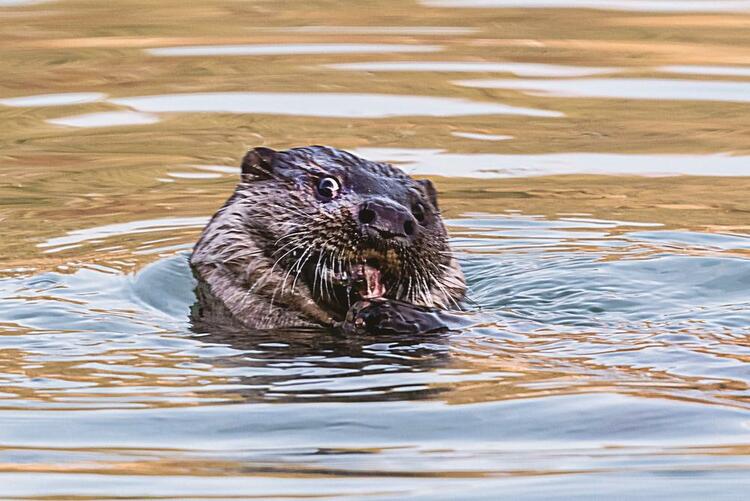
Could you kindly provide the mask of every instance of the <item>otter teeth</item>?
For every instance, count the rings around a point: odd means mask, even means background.
[[[366,293],[361,293],[363,299],[370,299],[382,297],[385,293],[385,288],[380,279],[380,272],[377,268],[364,264],[363,266],[366,285]]]
[[[372,299],[384,297],[387,289],[382,281],[382,274],[380,268],[381,258],[371,257],[364,259],[347,270],[337,271],[330,269],[325,271],[323,276],[332,282],[346,287],[357,292],[362,299]]]
[[[351,274],[351,283],[356,289],[360,296],[364,299],[371,299],[383,297],[385,294],[385,287],[381,279],[381,272],[377,267],[377,263],[370,263],[366,262],[355,265],[352,269]]]

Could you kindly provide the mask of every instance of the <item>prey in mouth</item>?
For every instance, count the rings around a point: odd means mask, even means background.
[[[392,287],[388,287],[389,273],[383,272],[391,265],[397,264],[397,261],[387,261],[373,253],[369,253],[369,257],[359,259],[345,271],[333,275],[338,286],[345,288],[349,305],[345,320],[338,325],[339,331],[345,334],[388,334],[386,335],[443,332],[449,328],[434,309],[419,306],[386,296]]]
[[[369,252],[354,261],[347,269],[332,274],[332,281],[335,285],[345,288],[347,297],[350,304],[359,300],[367,300],[384,298],[393,287],[394,270],[398,268],[398,262],[393,256],[387,257],[375,252]]]
[[[353,293],[356,299],[368,299],[381,298],[385,296],[386,290],[379,267],[379,260],[372,258],[362,263],[355,264],[349,270],[334,275],[334,280],[337,285],[346,287],[351,301]]]
[[[385,287],[381,279],[381,273],[377,266],[377,261],[371,259],[369,263],[361,264],[354,267],[352,275],[353,279],[353,284],[357,291],[363,299],[371,299],[383,297],[386,291]]]

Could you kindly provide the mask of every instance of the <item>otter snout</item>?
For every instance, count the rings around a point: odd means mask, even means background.
[[[363,231],[374,231],[380,238],[387,239],[401,238],[411,240],[416,236],[419,226],[415,218],[409,209],[393,201],[382,198],[371,198],[360,204],[357,216],[358,222]]]

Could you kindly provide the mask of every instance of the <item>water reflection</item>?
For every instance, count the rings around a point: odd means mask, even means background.
[[[610,78],[606,79],[544,80],[525,80],[521,79],[509,80],[470,80],[456,81],[456,85],[488,89],[508,89],[519,90],[535,95],[569,97],[616,98],[650,100],[676,100],[729,102],[746,103],[750,102],[750,82],[683,80],[632,78]]]
[[[478,140],[483,141],[501,141],[513,139],[513,136],[505,135],[468,132],[455,131],[450,134],[455,137]]]
[[[191,218],[166,218],[107,225],[71,231],[66,235],[49,239],[38,244],[39,248],[52,249],[61,246],[66,246],[94,240],[100,243],[102,239],[112,236],[117,236],[175,230],[179,228],[202,228],[206,223],[209,217],[193,217]]]
[[[661,71],[671,73],[694,75],[729,76],[750,77],[750,67],[744,67],[692,65],[672,65],[670,66],[663,66],[658,69]]]
[[[655,12],[745,12],[750,10],[750,3],[746,0],[420,0],[424,5],[435,7],[460,8],[464,7],[473,8],[531,8],[550,9],[554,8],[577,9],[592,9]]]
[[[147,49],[147,53],[156,56],[252,56],[317,54],[384,53],[403,52],[407,53],[426,52],[436,52],[441,50],[441,46],[431,45],[377,44],[275,44],[271,45],[255,44],[249,45],[210,45],[194,46],[164,47]]]
[[[11,6],[30,5],[38,3],[43,3],[49,0],[0,0],[0,7]]]
[[[88,495],[105,498],[116,485],[118,493],[132,497],[171,496],[177,491],[206,496],[253,496],[257,497],[364,496],[383,499],[408,496],[417,499],[481,498],[485,489],[531,499],[574,497],[579,488],[577,480],[596,482],[618,470],[630,476],[646,473],[644,482],[635,487],[629,482],[606,482],[605,492],[634,498],[644,489],[662,496],[675,495],[685,500],[697,491],[706,496],[718,480],[744,486],[745,464],[743,446],[720,445],[723,440],[742,429],[741,412],[719,408],[710,419],[699,405],[660,402],[605,395],[557,397],[538,414],[535,399],[485,405],[482,414],[467,405],[443,406],[431,403],[384,403],[373,413],[374,404],[307,404],[304,412],[288,412],[284,405],[239,405],[175,410],[163,409],[141,411],[137,437],[122,432],[132,426],[132,412],[69,412],[70,420],[53,413],[16,413],[17,418],[0,432],[0,438],[9,448],[5,456],[24,457],[28,469],[3,474],[8,494],[62,496],[84,483]],[[553,428],[533,426],[516,416],[537,415],[557,425]],[[38,429],[58,430],[49,445],[38,442]],[[184,438],[177,431],[192,429],[194,450],[185,450]],[[61,450],[70,461],[66,465],[76,473],[55,470]],[[553,438],[561,436],[576,444],[575,450],[565,449]],[[667,487],[661,477],[670,473],[681,481]],[[690,446],[674,445],[690,437],[694,440]],[[590,427],[599,442],[582,433]],[[257,437],[265,437],[275,448],[269,449]],[[468,454],[475,458],[470,468],[464,462]],[[634,426],[628,416],[638,416],[640,426]],[[613,440],[624,445],[616,448],[605,446]],[[12,449],[18,443],[34,446]],[[581,407],[591,410],[581,417]]]
[[[13,329],[0,340],[1,348],[15,351],[33,341],[33,350],[13,354],[13,367],[42,365],[45,378],[34,378],[34,372],[7,372],[4,387],[15,407],[100,406],[151,407],[237,401],[368,401],[429,399],[491,401],[543,395],[553,389],[588,393],[613,380],[626,394],[631,384],[641,392],[669,393],[673,399],[694,398],[687,389],[702,379],[704,398],[732,400],[719,381],[749,386],[750,380],[742,370],[742,334],[750,323],[746,292],[750,269],[739,253],[750,248],[748,236],[657,231],[643,223],[574,217],[553,220],[521,215],[495,216],[477,213],[474,217],[447,221],[470,285],[472,299],[459,332],[425,337],[343,338],[325,330],[251,332],[193,324],[194,334],[186,335],[194,283],[184,254],[154,262],[130,278],[102,265],[0,281],[0,320]],[[52,243],[62,245],[120,234],[141,240],[143,250],[174,243],[152,232],[195,222],[163,220],[118,227],[99,228]],[[18,394],[33,385],[33,397]]]
[[[222,177],[222,174],[218,173],[206,172],[168,172],[167,175],[174,178],[183,179],[217,179]]]
[[[600,68],[556,65],[549,64],[531,63],[497,62],[499,63],[483,62],[409,61],[393,62],[342,63],[327,65],[327,67],[340,70],[384,72],[426,72],[509,73],[519,76],[534,77],[577,77],[604,74],[618,72],[622,69],[599,67]]]
[[[44,94],[10,98],[0,99],[0,105],[15,107],[34,107],[63,106],[88,103],[96,102],[103,99],[107,96],[102,93],[86,93],[83,92],[79,93]]]
[[[231,358],[204,359],[205,363],[216,365],[222,373],[235,375],[234,383],[238,389],[231,394],[249,402],[270,401],[287,402],[334,401],[380,401],[433,398],[449,384],[464,381],[481,380],[485,377],[440,368],[449,366],[449,340],[447,336],[372,338],[365,337],[350,339],[337,336],[324,330],[257,332],[220,331],[214,327],[198,339],[203,343],[217,344],[241,351],[245,355]],[[202,331],[203,327],[195,326],[195,330]]]
[[[331,25],[319,26],[310,25],[306,26],[289,26],[266,28],[270,30],[290,33],[339,34],[362,35],[469,35],[479,32],[477,28],[462,26],[353,26]]]
[[[682,155],[638,155],[607,153],[568,153],[535,155],[513,154],[460,154],[431,149],[379,148],[361,148],[356,151],[364,157],[380,161],[394,162],[412,174],[423,175],[458,176],[491,178],[495,177],[556,175],[561,174],[603,174],[646,175],[663,176],[668,175],[750,176],[747,156],[713,155],[694,156]]]
[[[726,445],[746,440],[744,400],[750,381],[744,369],[749,306],[746,302],[747,261],[731,257],[750,245],[748,236],[659,231],[652,224],[567,215],[553,220],[537,216],[477,214],[447,221],[471,287],[471,296],[483,309],[464,314],[469,325],[460,332],[429,337],[344,338],[323,330],[254,332],[205,329],[186,323],[193,283],[184,254],[156,261],[131,277],[103,267],[0,280],[0,318],[6,330],[0,340],[3,359],[1,407],[6,416],[0,435],[11,464],[23,448],[28,467],[11,492],[30,493],[32,480],[60,475],[41,492],[70,493],[86,473],[108,476],[87,492],[108,493],[113,480],[134,496],[142,491],[135,480],[148,473],[161,483],[149,483],[149,496],[156,492],[219,492],[216,484],[201,479],[220,473],[226,493],[267,495],[280,492],[275,474],[300,476],[297,492],[337,492],[339,482],[366,474],[404,480],[395,494],[420,490],[438,480],[450,497],[468,492],[459,479],[481,480],[482,490],[495,481],[506,490],[509,475],[526,488],[538,486],[538,475],[575,475],[579,482],[590,470],[641,471],[646,458],[658,457],[659,467],[688,472],[695,468],[717,471],[717,464],[745,468],[745,453]],[[119,235],[130,239],[129,246],[164,245],[170,228],[199,225],[204,221],[167,219],[91,229],[50,244],[84,243],[103,238],[113,245]],[[224,483],[247,475],[261,476],[263,483]],[[20,472],[0,462],[4,478]],[[59,474],[54,468],[63,460],[71,473]],[[625,493],[623,485],[613,481],[613,492]],[[371,484],[357,480],[355,484],[366,490]]]
[[[133,111],[119,111],[115,112],[105,112],[86,114],[47,120],[50,124],[74,127],[103,127],[133,125],[145,125],[155,123],[159,121],[159,117],[152,114],[132,112]]]
[[[133,498],[239,497],[415,499],[549,499],[604,498],[742,499],[750,485],[748,337],[750,333],[747,144],[747,1],[465,1],[493,8],[447,8],[448,1],[381,2],[365,10],[358,2],[243,2],[211,0],[200,2],[53,2],[14,8],[0,0],[2,182],[0,190],[0,497]],[[234,332],[189,323],[195,283],[185,258],[207,218],[220,207],[237,182],[239,159],[249,146],[284,148],[312,143],[329,144],[433,176],[455,249],[469,279],[471,298],[455,332],[429,338],[339,338],[323,331]],[[455,85],[452,80],[484,81],[503,76],[502,88]],[[84,127],[57,126],[49,121],[82,117]],[[152,122],[112,127],[116,122],[146,115]]]
[[[240,167],[221,165],[191,165],[193,168],[210,172],[225,174],[230,174],[235,175],[235,179],[240,175],[241,171]]]
[[[468,115],[484,115],[503,114],[542,117],[562,117],[560,112],[511,106],[490,102],[480,102],[457,98],[375,94],[228,92],[159,95],[111,99],[113,103],[134,108],[144,112],[205,112],[228,113],[258,113],[280,115],[361,118],[376,118],[400,116],[423,116],[444,117]]]

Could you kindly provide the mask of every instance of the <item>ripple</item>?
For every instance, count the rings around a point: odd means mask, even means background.
[[[102,127],[132,125],[142,125],[151,124],[159,122],[159,117],[153,114],[141,113],[130,111],[117,111],[115,112],[99,112],[59,118],[47,120],[47,122],[56,125],[87,128],[90,127]]]
[[[717,234],[677,231],[666,231],[665,230],[652,232],[634,232],[629,234],[630,237],[645,241],[653,241],[672,246],[679,246],[685,248],[698,248],[728,250],[745,249],[750,249],[750,235]]]
[[[436,45],[377,44],[253,44],[231,45],[212,45],[165,47],[145,49],[147,53],[157,56],[250,56],[283,55],[319,54],[389,53],[396,52],[413,53],[436,52],[442,50],[442,46]]]
[[[374,62],[329,64],[325,67],[341,70],[384,72],[448,72],[509,73],[520,76],[535,77],[577,77],[603,74],[621,71],[621,68],[601,67],[586,67],[533,63],[501,62],[460,62],[422,61],[416,62],[400,61],[398,62]]]
[[[193,179],[197,180],[204,179],[217,179],[223,177],[221,173],[203,172],[168,172],[167,174],[168,176],[180,179]]]
[[[480,29],[470,27],[448,26],[350,26],[332,25],[330,26],[296,26],[290,27],[268,28],[269,30],[283,32],[306,33],[318,33],[327,34],[331,33],[342,34],[366,34],[388,35],[392,34],[409,35],[467,35],[475,33]]]
[[[228,174],[239,175],[241,172],[241,168],[239,167],[223,165],[190,165],[190,167],[201,170],[218,173],[224,174]]]
[[[200,228],[208,222],[208,217],[175,217],[157,219],[134,221],[123,223],[100,226],[72,231],[61,237],[54,237],[36,245],[41,248],[54,248],[76,244],[88,241],[120,235],[172,230],[179,228],[192,227]]]
[[[659,71],[671,73],[695,75],[726,76],[731,76],[750,77],[750,67],[726,66],[685,65],[673,65],[669,66],[662,66],[658,68]]]
[[[320,141],[342,147],[392,147],[381,156],[427,172],[495,176],[587,171],[602,173],[749,173],[746,106],[705,103],[532,98],[511,90],[492,91],[452,86],[449,81],[475,79],[593,78],[612,65],[611,86],[626,77],[747,83],[748,15],[661,15],[582,11],[431,10],[414,2],[124,2],[57,2],[34,8],[1,9],[2,98],[31,97],[33,107],[1,107],[0,196],[0,497],[42,499],[189,498],[454,500],[459,499],[745,499],[750,471],[750,244],[746,188],[750,178],[693,177],[656,179],[595,176],[486,180],[436,179],[455,251],[468,279],[472,297],[456,331],[435,336],[339,337],[325,331],[197,329],[189,321],[197,286],[186,258],[208,216],[221,207],[239,177],[239,157],[247,146],[265,144],[278,149]],[[142,98],[193,92],[222,93],[218,114],[154,113],[160,124],[86,129],[55,127],[44,120],[87,113],[131,110],[108,103],[109,96]],[[218,47],[282,45],[282,55],[158,57],[143,50]],[[347,72],[321,67],[321,63],[407,63],[414,73]],[[377,46],[374,52],[285,54],[308,41],[315,46]],[[501,104],[567,112],[568,119],[509,117]],[[653,7],[657,0],[570,0],[566,5]],[[103,92],[88,103],[33,100],[41,93],[93,94]],[[224,91],[250,91],[256,101],[236,115],[235,95]],[[468,110],[481,116],[374,120],[379,116],[455,116]],[[398,45],[444,49],[425,53],[391,52]],[[713,8],[730,3],[682,0],[682,5]],[[324,103],[315,92],[344,93]],[[737,158],[699,153],[737,152]]]
[[[478,140],[483,141],[501,141],[513,139],[513,136],[507,135],[501,135],[467,132],[455,131],[450,134],[455,137]]]
[[[586,9],[632,11],[657,12],[742,12],[750,10],[750,1],[744,0],[589,0],[421,0],[421,4],[432,7],[463,8],[536,8],[551,9],[555,8],[570,9]]]
[[[469,154],[449,153],[443,150],[430,149],[378,148],[359,148],[354,152],[365,158],[377,161],[394,162],[409,173],[423,175],[437,175],[455,177],[517,177],[562,174],[598,174],[745,176],[750,175],[750,157],[722,155],[691,155],[591,153],[509,154]]]
[[[27,5],[32,5],[47,2],[51,0],[0,0],[0,7],[12,6]]]
[[[406,116],[426,116],[441,117],[471,115],[490,115],[497,114],[542,117],[561,117],[562,113],[552,111],[518,107],[488,102],[478,102],[459,98],[380,94],[318,93],[218,92],[214,93],[191,93],[144,96],[111,99],[113,103],[134,108],[143,112],[197,112],[242,113],[347,118],[376,118]]]
[[[750,82],[735,82],[665,79],[631,78],[607,78],[601,79],[550,80],[509,79],[465,80],[452,82],[458,85],[472,88],[520,90],[532,95],[545,96],[549,95],[561,97],[582,98],[612,98],[654,100],[735,102],[750,103]]]
[[[63,106],[96,102],[105,98],[107,94],[99,93],[61,93],[57,94],[43,94],[10,98],[0,99],[0,105],[12,107],[36,107]]]
[[[750,236],[649,229],[648,224],[580,217],[549,219],[540,216],[479,214],[448,221],[473,293],[484,309],[464,314],[477,325],[443,336],[412,338],[342,338],[323,332],[190,332],[186,321],[195,283],[184,254],[158,260],[130,276],[99,268],[0,280],[0,321],[20,328],[0,335],[0,353],[8,353],[0,379],[3,386],[0,463],[13,495],[66,497],[86,482],[88,496],[120,495],[183,497],[196,494],[258,497],[339,494],[351,497],[352,486],[383,498],[382,478],[397,479],[386,497],[404,499],[404,492],[425,492],[433,500],[437,478],[443,500],[482,496],[492,487],[524,497],[533,488],[537,499],[575,498],[588,474],[624,498],[639,496],[621,476],[630,470],[657,479],[666,472],[705,482],[706,492],[716,487],[714,474],[727,470],[742,481],[747,471],[748,410],[731,395],[744,396],[750,377],[746,371],[749,262],[715,253],[698,255],[698,250],[747,248]],[[205,222],[186,219],[139,221],[127,227],[88,229],[90,235],[122,234]],[[648,490],[664,496],[687,493],[666,481]],[[297,479],[293,493],[279,486],[278,474]],[[157,480],[144,488],[144,476]]]

